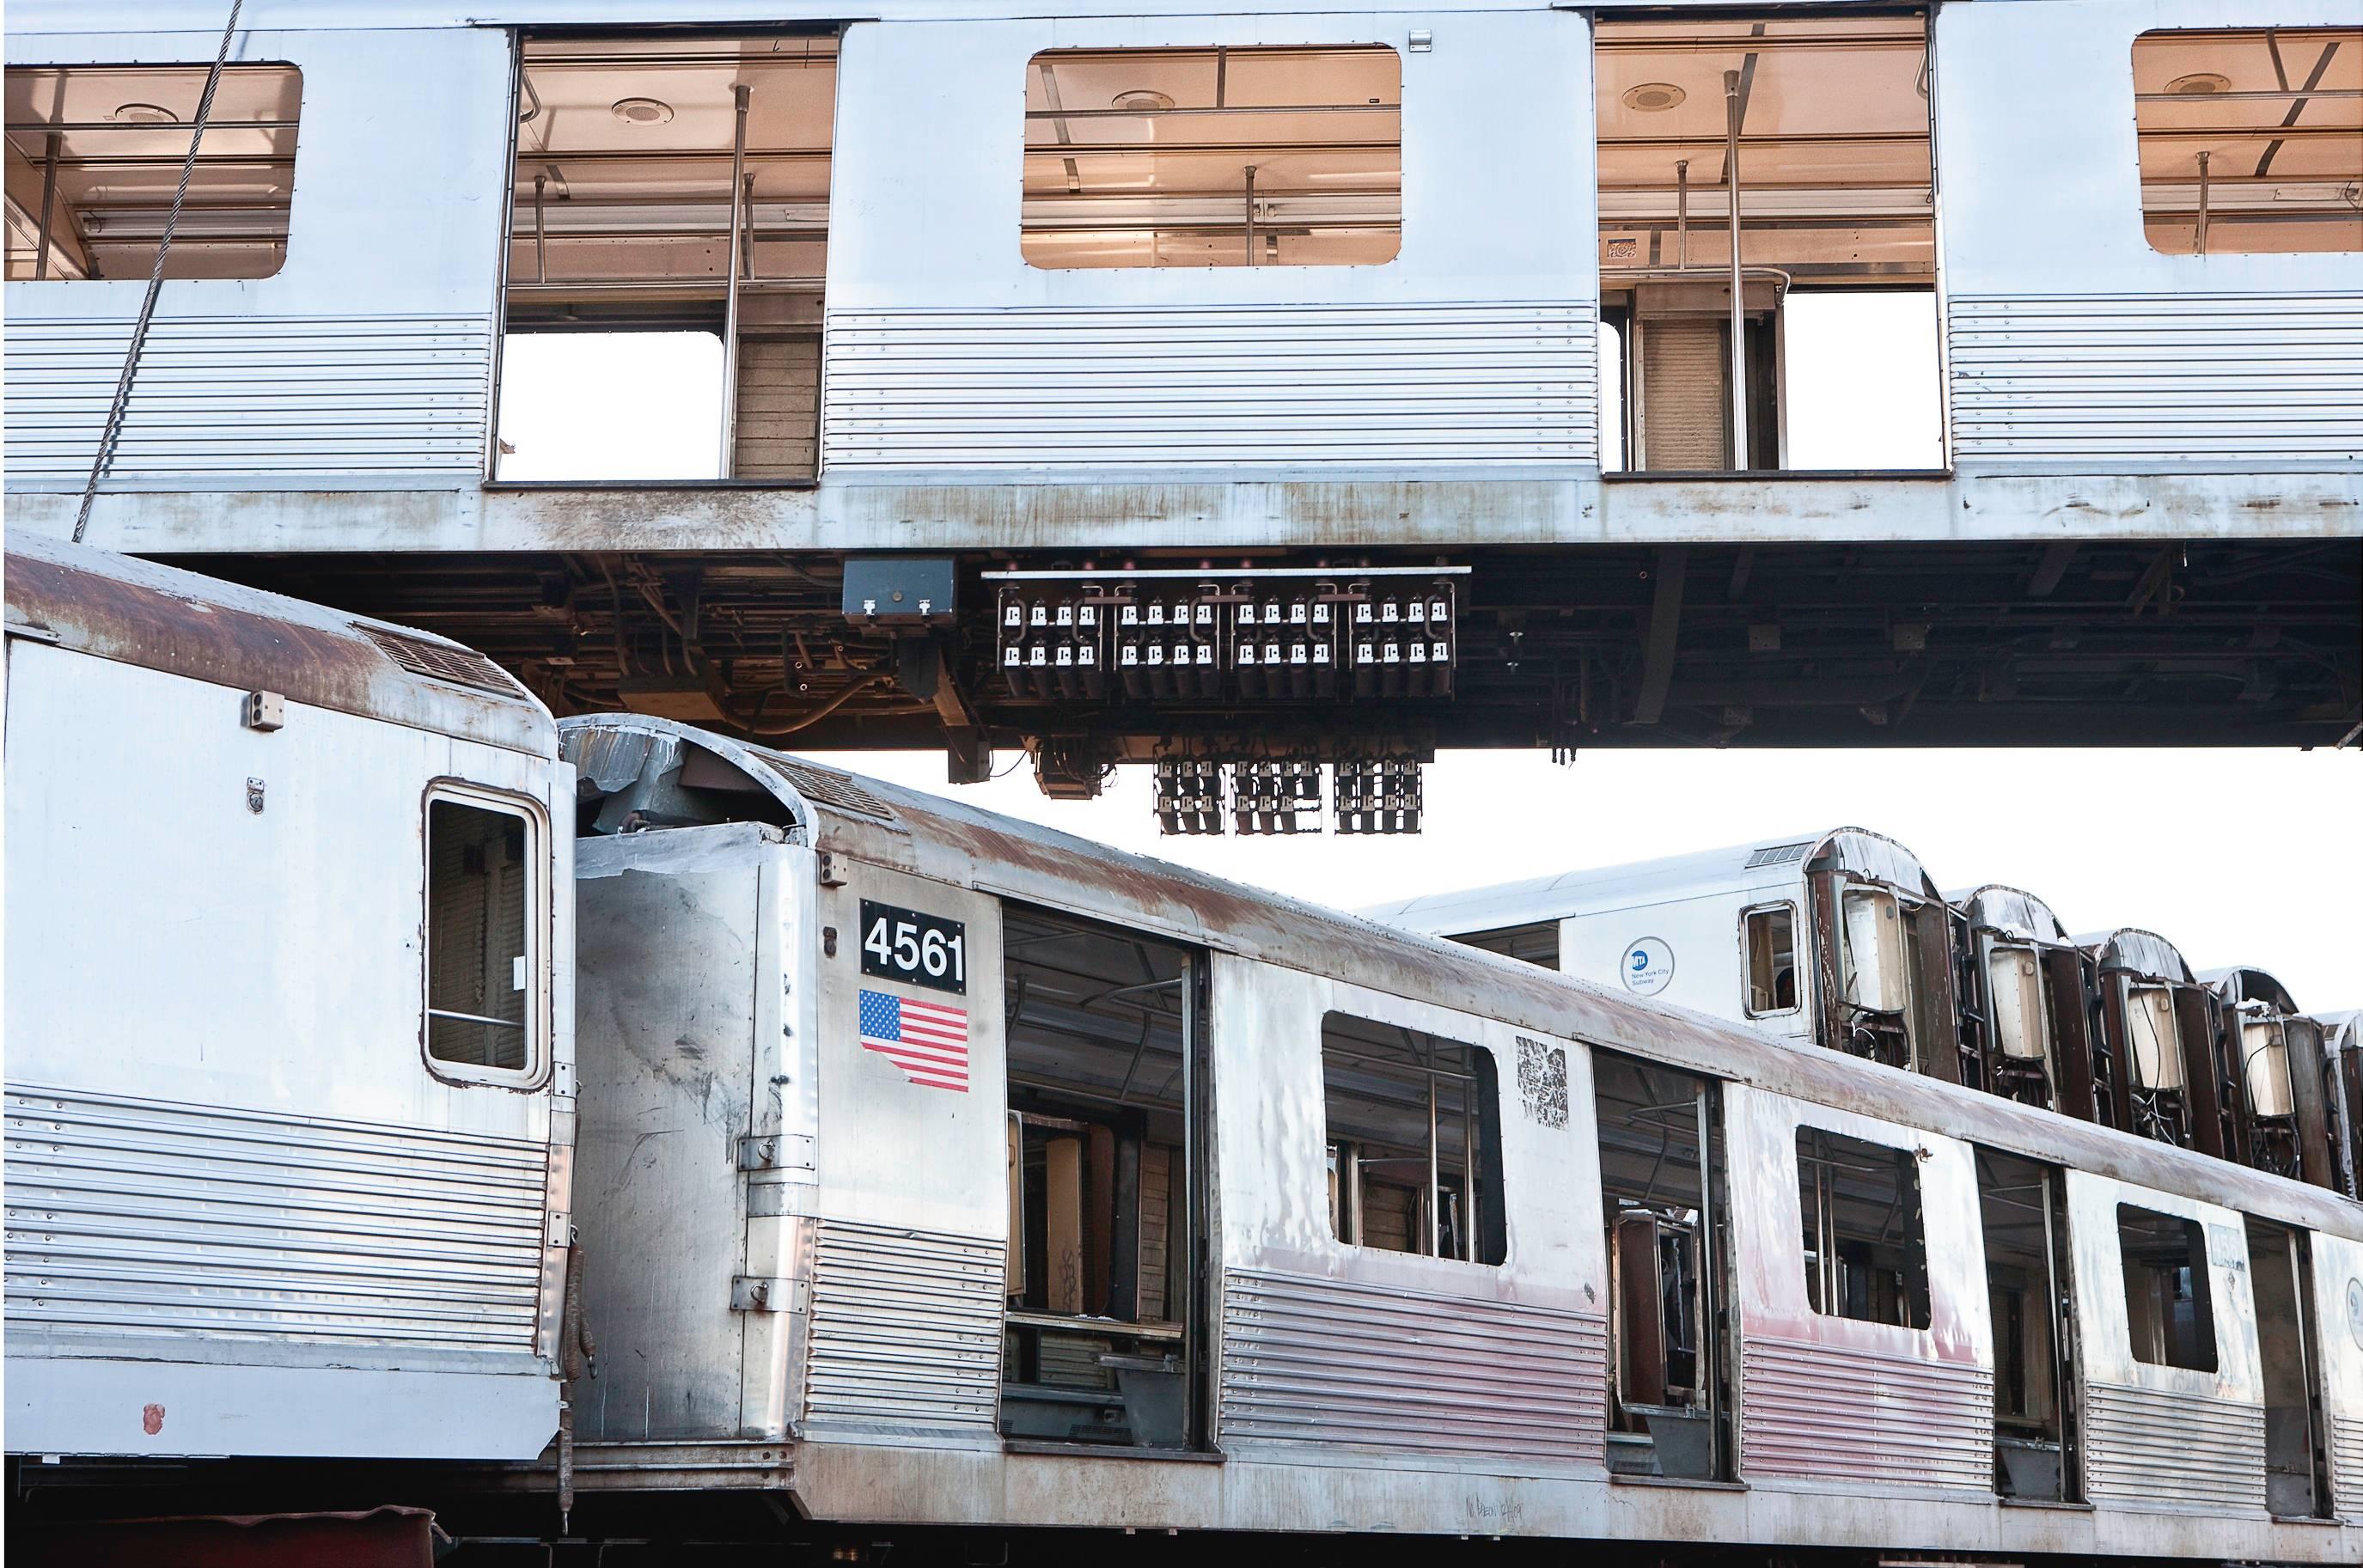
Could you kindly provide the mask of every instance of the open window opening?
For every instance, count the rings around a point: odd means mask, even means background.
[[[1392,47],[1329,46],[1052,50],[1036,55],[1027,64],[1020,249],[1029,265],[1048,269],[1374,265],[1393,259],[1400,247],[1402,217],[1401,60]]]
[[[1501,1156],[1498,1075],[1490,1051],[1415,1030],[1333,1012],[1323,1019],[1322,1053],[1329,1214],[1333,1235],[1348,1245],[1492,1265],[1504,1262],[1507,1248]]]
[[[1603,444],[1604,469],[1647,473],[1793,469],[1917,469],[1943,468],[1926,20],[1924,12],[1734,15],[1721,12],[1600,17],[1594,29],[1603,318],[1603,381],[1615,380],[1622,430]]]
[[[1606,1448],[1613,1474],[1693,1480],[1728,1480],[1732,1474],[1728,1212],[1718,1088],[1714,1081],[1611,1053],[1592,1053],[1604,1225],[1611,1274],[1612,1394]]]
[[[2205,1233],[2199,1221],[2121,1203],[2118,1209],[2118,1228],[2131,1353],[2142,1364],[2211,1373],[2217,1369],[2217,1354]]]
[[[520,49],[496,479],[514,480],[809,481],[816,475],[820,342],[836,81],[837,38],[790,31],[724,35],[671,29],[616,37],[526,36]]]
[[[151,273],[191,143],[208,65],[11,66],[6,70],[6,277],[10,281],[146,280]],[[261,279],[277,274],[286,259],[302,89],[301,72],[290,64],[233,63],[223,68],[164,269],[165,278]]]
[[[1811,1127],[1800,1127],[1796,1136],[1808,1299],[1814,1311],[1825,1315],[1925,1331],[1930,1325],[1930,1298],[1918,1163],[1913,1153]]]
[[[1200,1289],[1192,1239],[1201,1221],[1193,1195],[1203,1161],[1193,1128],[1200,1106],[1190,1078],[1196,1062],[1193,953],[1183,947],[1020,906],[1004,906],[1009,1106],[1007,1130],[1009,1226],[1001,1429],[1009,1438],[1169,1450],[1191,1447],[1200,1429],[1191,1373],[1201,1352],[1193,1312]]]
[[[1451,940],[1550,969],[1559,968],[1560,923],[1555,920],[1510,928],[1457,935]]]
[[[2266,1406],[2267,1497],[2269,1512],[2282,1518],[2327,1518],[2334,1516],[2322,1398],[2321,1350],[2314,1338],[2316,1322],[2309,1236],[2305,1231],[2248,1217],[2246,1227]]]
[[[1792,1011],[1799,1006],[1797,974],[1794,905],[1785,903],[1746,911],[1742,917],[1747,990],[1744,1008],[1749,1018]]]
[[[538,1067],[537,930],[540,928],[539,825],[528,809],[491,796],[440,787],[427,796],[426,844],[426,1047],[428,1056],[453,1076],[510,1080],[532,1077]]]
[[[1997,1495],[2029,1500],[2069,1502],[2081,1497],[2075,1387],[2069,1349],[2076,1332],[2064,1183],[2060,1169],[1982,1147],[1975,1152],[1982,1237],[1995,1348],[1994,1474]]]
[[[2136,39],[2132,53],[2143,228],[2153,249],[2176,256],[2363,251],[2363,28],[2149,32]]]

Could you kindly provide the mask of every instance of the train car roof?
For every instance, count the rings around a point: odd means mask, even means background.
[[[1625,1051],[1720,1078],[1887,1120],[2363,1240],[2363,1208],[2322,1189],[1818,1047],[1786,1045],[1728,1021],[1626,996],[1567,974],[1270,893],[939,797],[818,767],[780,752],[653,716],[605,714],[563,719],[558,726],[587,804],[651,790],[666,822],[771,821],[814,847],[927,878],[1392,993],[1414,995],[1515,1027]]]
[[[1965,912],[1973,927],[1986,927],[2036,942],[2067,944],[2074,939],[2047,902],[2025,890],[2000,884],[1987,884],[1973,889],[1947,891],[1945,900]]]
[[[2196,978],[2230,1002],[2262,1001],[2269,1003],[2273,1010],[2288,1016],[2302,1013],[2288,988],[2268,970],[2257,966],[2235,966],[2200,972]]]
[[[1706,851],[1392,901],[1359,911],[1369,919],[1422,933],[1477,933],[1596,912],[1720,895],[1741,889],[1792,883],[1826,854],[1847,869],[1934,897],[1941,896],[1914,855],[1895,840],[1856,827],[1841,827],[1819,833],[1765,839]]]
[[[2139,928],[2118,928],[2080,934],[2073,938],[2075,944],[2091,952],[2102,969],[2115,968],[2130,970],[2141,976],[2194,984],[2198,977],[2175,945],[2160,935]]]
[[[531,754],[556,756],[556,723],[542,702],[490,658],[447,638],[219,580],[135,558],[15,530],[5,547],[7,635],[240,690],[275,691],[292,701]]]

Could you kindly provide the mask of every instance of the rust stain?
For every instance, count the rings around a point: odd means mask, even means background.
[[[166,1412],[164,1405],[158,1403],[147,1403],[142,1409],[142,1430],[147,1435],[153,1436],[160,1434],[163,1425]]]

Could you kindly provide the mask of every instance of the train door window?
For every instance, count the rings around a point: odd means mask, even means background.
[[[539,990],[537,977],[542,882],[538,865],[541,841],[538,819],[527,806],[500,797],[443,786],[429,793],[426,806],[426,1049],[447,1075],[503,1081],[531,1078],[537,1072]]]
[[[820,332],[836,88],[836,37],[787,30],[750,34],[668,30],[606,37],[527,35],[521,40],[506,264],[506,311],[495,478],[505,480],[665,480],[805,482],[816,474]]]
[[[1927,22],[1922,12],[1835,16],[1715,11],[1603,17],[1594,31],[1602,304],[1619,334],[1603,341],[1603,378],[1618,381],[1626,437],[1616,468],[1641,472],[1942,467]]]
[[[2142,224],[2151,248],[2170,256],[2363,251],[2363,213],[2354,195],[2363,178],[2363,27],[2148,32],[2134,40],[2132,57]]]
[[[1746,1011],[1751,1017],[1792,1011],[1799,1006],[1795,936],[1795,905],[1786,903],[1748,911],[1742,917],[1747,971]]]
[[[1491,1052],[1418,1031],[1334,1012],[1325,1016],[1322,1036],[1326,1160],[1332,1234],[1350,1245],[1496,1265],[1506,1257],[1506,1225],[1502,1187],[1498,1079]]]
[[[190,149],[208,65],[11,66],[6,70],[6,276],[10,281],[145,280],[150,276]],[[261,279],[277,274],[286,258],[302,87],[301,72],[292,64],[238,63],[224,65],[187,184],[163,275],[168,278]]]
[[[2330,1518],[2332,1511],[2322,1399],[2321,1353],[2314,1338],[2316,1319],[2309,1238],[2307,1232],[2249,1217],[2246,1225],[2265,1396],[2268,1504],[2273,1515],[2288,1518]]]
[[[1995,1347],[1994,1469],[1997,1492],[2006,1497],[2071,1502],[2080,1496],[2074,1417],[2076,1395],[2069,1350],[2074,1331],[2064,1182],[2058,1168],[1981,1147],[1975,1152],[1982,1236]]]
[[[2185,1062],[2173,988],[2166,984],[2128,983],[2124,1011],[2136,1087],[2147,1091],[2180,1091],[2186,1085]]]
[[[1402,230],[1401,60],[1389,46],[1066,49],[1037,53],[1026,66],[1020,253],[1030,266],[1050,269],[1374,265],[1394,259]]]
[[[1809,1302],[1818,1313],[1918,1330],[1930,1326],[1930,1299],[1917,1160],[1911,1152],[1803,1126],[1796,1140],[1804,1237],[1804,1264]]]
[[[1714,1081],[1613,1053],[1593,1051],[1594,1102],[1611,1286],[1612,1390],[1606,1439],[1612,1474],[1696,1480],[1729,1479],[1731,1462],[1727,1290],[1728,1226],[1717,1088]]]
[[[1523,926],[1463,934],[1451,938],[1455,941],[1553,970],[1559,966],[1559,922],[1547,921]]]
[[[2143,1364],[2214,1372],[2217,1362],[2205,1235],[2199,1222],[2128,1205],[2118,1206],[2118,1229],[2132,1354]]]
[[[1192,1173],[1204,1168],[1193,1147],[1192,952],[1176,945],[1013,904],[1003,910],[1010,1112],[1007,1136],[1010,1220],[1001,1424],[1009,1438],[1164,1449],[1189,1447],[1195,1429],[1189,1371],[1199,1353],[1190,1311],[1200,1286],[1193,1275]]]

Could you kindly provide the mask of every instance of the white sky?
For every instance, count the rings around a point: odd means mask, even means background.
[[[1563,769],[1539,753],[1448,753],[1427,772],[1428,827],[1417,838],[1166,839],[1156,833],[1146,769],[1122,768],[1107,797],[1083,804],[1042,799],[1022,756],[1003,756],[1006,777],[958,793],[988,807],[1268,888],[1341,907],[1853,824],[1886,834],[1912,847],[1945,889],[2002,881],[2043,897],[2076,933],[2130,923],[2158,931],[2200,968],[2250,962],[2272,970],[2311,1011],[2363,1006],[2363,755],[2229,748],[2189,751],[1598,750]],[[710,478],[718,459],[720,342],[709,333],[617,337],[592,334],[512,336],[505,349],[502,436],[517,448],[501,469],[507,478]],[[1938,465],[1933,306],[1923,297],[1869,293],[1836,301],[1801,293],[1790,302],[1791,457],[1796,466],[1927,467]],[[822,758],[849,770],[948,793],[938,754],[858,754]]]

